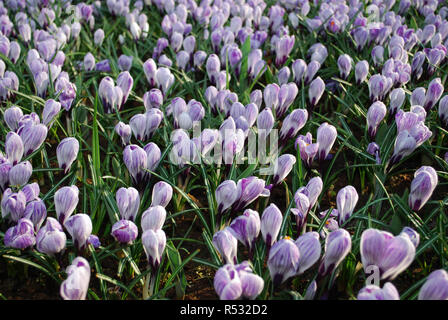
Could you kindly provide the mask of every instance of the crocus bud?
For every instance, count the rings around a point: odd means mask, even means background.
[[[439,104],[438,112],[440,120],[446,125],[444,126],[448,126],[448,95],[447,95],[440,99]]]
[[[129,144],[131,138],[132,132],[131,127],[128,125],[120,121],[115,127],[115,131],[121,138],[122,144],[125,146]]]
[[[121,243],[126,244],[132,244],[133,241],[137,238],[138,234],[138,229],[134,222],[127,220],[122,219],[115,223],[112,227],[111,235],[113,236],[115,240]]]
[[[368,131],[371,138],[374,138],[376,134],[378,127],[380,123],[384,118],[386,114],[387,110],[386,106],[381,101],[377,101],[372,104],[368,110],[367,115],[367,121]]]
[[[149,207],[146,211],[143,212],[141,220],[141,226],[144,232],[145,231],[150,229],[155,230],[162,229],[162,227],[165,221],[166,217],[166,211],[164,207],[157,205],[158,206],[153,206]]]
[[[253,252],[256,240],[260,231],[260,218],[258,212],[250,209],[246,209],[242,215],[233,220],[228,229],[232,234],[234,236],[249,249],[249,252]]]
[[[156,230],[149,229],[143,232],[142,239],[142,244],[147,257],[148,264],[154,269],[152,270],[157,270],[160,264],[161,260],[166,244],[166,236],[164,231],[160,229]]]
[[[223,229],[223,230],[216,232],[213,238],[212,242],[214,246],[219,253],[226,264],[237,264],[237,246],[238,240],[233,236],[231,231],[227,228]]]
[[[355,75],[356,83],[359,84],[360,84],[366,80],[368,73],[369,69],[369,65],[367,61],[365,60],[361,60],[363,61],[359,61],[355,66]]]
[[[295,37],[294,35],[290,36],[284,35],[286,36],[281,37],[276,44],[275,48],[276,56],[275,63],[278,67],[283,65],[286,61],[291,51],[294,46],[295,41]]]
[[[38,231],[40,228],[47,215],[47,212],[46,207],[43,201],[39,199],[30,202],[27,204],[24,213],[24,217],[28,219],[33,223],[35,231]]]
[[[432,80],[428,86],[428,88],[423,106],[427,112],[428,111],[438,102],[438,101],[442,95],[444,90],[444,88],[441,82],[441,78],[437,78],[433,80]]]
[[[128,71],[130,70],[132,66],[133,56],[127,56],[123,54],[118,58],[118,66],[121,71]]]
[[[313,107],[318,103],[324,92],[325,88],[325,84],[323,80],[319,77],[315,78],[310,84],[308,92],[310,105]]]
[[[298,59],[293,62],[292,67],[293,76],[295,83],[299,86],[303,85],[302,84],[302,81],[307,70],[307,65],[305,61],[301,59]]]
[[[278,286],[289,278],[296,275],[299,268],[300,253],[298,248],[294,242],[288,238],[280,240],[274,244],[270,250],[267,264],[270,272],[271,278],[275,287]]]
[[[422,87],[416,87],[412,92],[410,99],[411,106],[416,105],[418,105],[423,106],[425,102],[426,96],[426,89]]]
[[[72,215],[78,203],[79,199],[79,190],[77,186],[73,185],[72,186],[68,186],[60,188],[54,195],[54,200],[55,208],[58,220],[63,225],[68,217]]]
[[[104,40],[105,35],[103,30],[101,29],[97,29],[94,34],[94,42],[95,46],[100,47],[102,44]]]
[[[324,122],[324,123],[320,125],[317,131],[317,139],[316,139],[319,146],[318,151],[318,158],[321,162],[322,161],[326,159],[335,141],[337,136],[337,132],[335,127],[331,125],[326,122]]]
[[[378,267],[382,280],[393,280],[411,264],[415,256],[415,248],[409,237],[406,235],[402,235],[394,236],[388,232],[382,231],[375,229],[367,229],[362,233],[360,246],[361,258],[365,272],[368,273],[371,266]]]
[[[66,235],[63,231],[62,227],[57,220],[51,217],[48,217],[46,223],[38,232],[36,238],[36,246],[38,251],[45,254],[49,255],[53,255],[60,252],[65,248],[66,244]]]
[[[5,144],[5,150],[8,161],[13,165],[16,165],[22,158],[24,151],[24,145],[22,140],[20,136],[14,132],[13,133],[12,131],[7,134]]]
[[[21,186],[26,184],[31,176],[32,172],[32,166],[30,162],[29,161],[25,161],[18,164],[17,164],[10,169],[9,174],[9,182],[11,186]]]
[[[146,111],[147,111],[152,108],[159,108],[162,106],[163,102],[163,96],[162,92],[158,89],[154,88],[144,94],[143,99],[144,104]]]
[[[304,126],[308,119],[308,113],[306,109],[295,109],[283,120],[282,125],[280,132],[280,141],[285,142],[296,135]]]
[[[350,73],[352,66],[352,59],[348,54],[344,54],[340,56],[339,57],[337,61],[337,62],[340,74],[340,77],[343,79],[347,79],[347,78]]]
[[[291,213],[295,216],[297,229],[297,233],[300,235],[302,232],[306,224],[307,216],[308,212],[310,208],[310,203],[308,197],[308,196],[303,193],[297,191],[294,197],[294,200],[296,204],[296,208],[291,208]]]
[[[305,85],[310,84],[321,67],[321,63],[317,61],[313,60],[308,64],[304,75]]]
[[[145,169],[147,166],[147,155],[145,151],[140,147],[136,145],[128,145],[125,149],[123,153],[123,160],[134,182],[134,183],[138,184],[144,180],[145,180],[147,175]]]
[[[120,109],[126,102],[131,91],[133,86],[134,81],[132,77],[128,71],[123,71],[118,75],[117,80],[117,85],[121,90],[122,96],[120,100],[120,92],[116,87],[116,92],[118,92],[117,99],[118,109]]]
[[[233,205],[233,210],[236,211],[240,210],[245,207],[256,199],[260,196],[269,196],[270,192],[265,187],[265,181],[254,176],[240,179],[237,184],[237,201]]]
[[[272,203],[264,210],[262,215],[261,222],[261,231],[263,239],[269,249],[276,242],[280,229],[282,223],[283,217],[281,212],[276,205]]]
[[[378,164],[381,164],[380,153],[380,148],[377,143],[373,142],[370,142],[367,148],[367,152],[372,155],[375,156],[377,165]]]
[[[239,275],[242,287],[242,297],[247,298],[245,299],[253,300],[261,293],[264,287],[264,279],[259,276],[251,272],[246,272],[248,271],[241,270],[240,272],[239,270]]]
[[[250,95],[250,102],[256,104],[260,109],[263,99],[263,94],[261,90],[257,89],[257,90],[252,91]]]
[[[351,216],[359,198],[358,194],[355,188],[349,185],[339,190],[336,199],[337,207],[339,214],[339,224],[342,224]]]
[[[298,237],[295,243],[298,248],[300,253],[299,266],[298,271],[297,269],[297,274],[302,274],[312,266],[319,260],[321,252],[321,245],[319,239],[319,234],[316,232],[308,232]]]
[[[226,210],[233,205],[233,204],[237,199],[237,186],[235,182],[231,180],[227,180],[223,182],[217,187],[217,188],[215,192],[215,197],[217,202],[218,210],[218,214],[221,214]]]
[[[389,96],[390,98],[390,102],[389,107],[391,115],[395,115],[399,109],[401,109],[405,99],[405,93],[403,89],[401,88],[397,88],[393,90],[392,90]]]
[[[415,248],[417,248],[419,244],[420,240],[420,236],[418,232],[413,229],[409,227],[404,227],[401,232],[400,235],[407,235],[413,244]]]
[[[150,58],[144,62],[143,66],[143,70],[147,79],[148,82],[151,87],[155,87],[157,83],[156,78],[157,65],[156,65],[155,61],[151,58]]]
[[[6,247],[10,247],[18,249],[23,249],[34,246],[36,239],[34,233],[34,228],[32,222],[25,218],[21,218],[23,219],[18,220],[17,225],[8,229],[5,233],[4,238],[4,244]]]
[[[10,107],[4,111],[4,120],[10,129],[10,130],[15,131],[19,128],[18,124],[20,119],[22,118],[23,114],[22,110],[18,107],[16,106],[12,106]]]
[[[444,269],[440,269],[432,272],[427,278],[420,290],[418,297],[419,300],[448,300],[448,274]]]
[[[28,184],[22,188],[22,192],[24,193],[26,197],[26,201],[29,202],[38,199],[40,191],[39,185],[36,183],[30,183],[32,184]]]
[[[265,88],[263,92],[263,95],[266,108],[270,108],[273,112],[278,107],[278,103],[279,103],[278,99],[278,95],[280,90],[280,88],[277,84],[273,83],[274,84],[268,84]]]
[[[50,99],[45,102],[45,105],[42,114],[42,120],[43,124],[47,126],[49,128],[51,128],[54,120],[56,116],[60,111],[61,109],[61,104],[53,99]]]
[[[59,144],[56,150],[59,167],[63,169],[65,174],[69,171],[72,164],[76,159],[78,155],[79,149],[79,143],[77,139],[72,137],[67,137],[62,140]]]
[[[71,265],[67,267],[66,272],[68,276],[66,280],[62,282],[60,289],[60,294],[64,300],[85,300],[88,290],[90,278],[90,266],[87,260],[82,257],[78,257],[73,260]]]
[[[138,191],[132,187],[127,188],[120,188],[116,193],[116,198],[117,206],[119,210],[122,219],[134,221],[137,215],[139,209],[140,203],[140,197]]]
[[[368,285],[361,289],[358,294],[357,299],[360,300],[400,300],[399,294],[397,290],[393,284],[389,282],[384,284],[383,289],[375,285]]]
[[[74,246],[81,250],[87,246],[87,241],[92,231],[92,222],[90,218],[87,214],[81,214],[77,214],[73,215],[66,219],[64,225],[67,230],[71,236],[73,240]]]
[[[15,222],[24,217],[25,208],[26,202],[26,198],[25,194],[21,191],[17,192],[18,193],[14,193],[9,188],[4,191],[1,202],[2,218],[4,218],[9,215],[12,221],[16,221]]]
[[[89,52],[84,56],[83,65],[85,71],[91,71],[95,69],[95,63],[96,65],[95,59],[92,53]]]
[[[22,139],[24,146],[24,155],[27,156],[29,155],[40,147],[46,138],[48,130],[46,126],[42,124],[36,124],[30,123],[19,128],[17,132]]]
[[[432,167],[428,166],[422,166],[416,171],[414,175],[414,179],[412,180],[410,193],[408,199],[409,206],[413,211],[418,211],[424,206],[431,196],[438,183],[438,177],[436,171]]]
[[[326,239],[325,246],[325,253],[322,259],[322,261],[319,267],[319,273],[321,276],[325,276],[329,274],[335,270],[344,259],[351,250],[351,238],[349,233],[344,229],[341,228],[334,231],[330,232]]]
[[[289,79],[291,73],[289,68],[286,66],[282,68],[281,68],[278,73],[277,76],[279,85],[281,86],[287,83],[288,83]]]
[[[159,181],[154,185],[152,193],[152,199],[151,206],[159,206],[166,207],[170,201],[172,197],[173,191],[172,187],[167,183],[163,181]]]
[[[202,67],[207,57],[207,53],[201,50],[200,51],[196,51],[194,54],[193,59],[194,66],[200,68],[198,67]]]
[[[259,138],[261,141],[265,140],[271,131],[274,125],[275,120],[272,112],[270,108],[266,107],[262,112],[260,112],[257,118],[257,126]]]
[[[276,185],[286,178],[286,177],[292,169],[296,161],[296,159],[293,155],[287,154],[285,154],[280,156],[277,160],[276,167],[275,165],[274,172],[273,185]]]

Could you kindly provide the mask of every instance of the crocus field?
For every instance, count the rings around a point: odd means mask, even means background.
[[[0,237],[0,299],[133,300],[138,299],[287,300],[448,300],[448,95],[443,88],[448,87],[448,3],[444,0],[198,0],[118,0],[96,1],[44,0],[0,0],[0,182],[1,202]]]

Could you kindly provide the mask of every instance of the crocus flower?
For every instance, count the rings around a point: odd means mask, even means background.
[[[363,61],[359,61],[355,66],[355,75],[356,83],[359,84],[360,84],[366,80],[368,73],[369,69],[369,65],[367,61],[365,60],[361,60]]]
[[[319,272],[320,276],[325,276],[329,274],[335,270],[344,259],[351,250],[351,238],[349,233],[344,229],[341,228],[334,231],[330,232],[326,238],[325,247],[325,253],[322,259],[322,261],[319,267]]]
[[[121,71],[128,71],[130,70],[132,66],[133,56],[127,56],[123,54],[118,58],[118,67],[119,67]]]
[[[263,96],[265,104],[266,107],[271,109],[274,112],[277,107],[279,102],[278,99],[280,88],[277,84],[273,83],[274,84],[268,84],[265,88],[263,92]]]
[[[47,216],[47,210],[45,204],[42,200],[38,199],[37,199],[27,203],[23,216],[28,219],[33,223],[35,231],[37,232],[40,228],[43,222]]]
[[[64,169],[64,173],[67,173],[69,171],[72,164],[76,159],[78,155],[79,147],[79,143],[77,139],[72,137],[67,137],[62,140],[59,144],[56,150],[58,162],[60,168]]]
[[[24,146],[24,155],[27,156],[29,155],[40,147],[46,138],[48,130],[44,124],[39,124],[29,123],[19,128],[17,132],[22,139]]]
[[[92,232],[92,222],[89,215],[85,214],[81,213],[82,214],[77,214],[73,215],[66,219],[64,225],[67,230],[71,236],[73,240],[74,246],[81,250],[87,246],[87,241]]]
[[[58,220],[63,226],[66,220],[66,219],[72,215],[78,203],[79,199],[79,190],[77,186],[73,185],[72,186],[68,186],[60,188],[54,195],[54,200],[55,208]]]
[[[222,213],[233,205],[233,204],[237,199],[237,186],[235,182],[231,180],[227,180],[223,182],[217,187],[217,188],[215,192],[215,197],[217,202],[217,206],[218,214],[222,214]]]
[[[392,90],[389,96],[390,97],[390,101],[389,108],[391,115],[395,115],[399,109],[401,109],[405,99],[405,93],[403,89],[401,88],[397,88],[393,90]]]
[[[162,227],[166,219],[166,212],[165,208],[159,205],[155,206],[152,206],[142,213],[141,222],[141,226],[143,231],[149,230],[150,229],[155,230],[162,229]]]
[[[420,290],[418,297],[419,300],[448,300],[448,274],[444,269],[440,269],[432,272],[427,278]]]
[[[151,206],[155,206],[159,205],[163,207],[166,207],[170,201],[172,197],[173,191],[172,187],[167,183],[163,181],[159,181],[154,185],[152,193],[152,199]]]
[[[138,234],[138,229],[134,222],[127,220],[122,219],[122,220],[117,221],[112,227],[111,235],[113,236],[115,240],[121,243],[128,244],[130,244],[137,238]]]
[[[137,215],[139,209],[140,203],[140,197],[138,191],[132,187],[127,188],[120,188],[116,193],[116,200],[119,211],[122,219],[134,221]]]
[[[272,203],[264,210],[262,215],[261,222],[261,231],[263,239],[267,246],[269,252],[269,249],[277,240],[278,235],[280,231],[280,228],[282,223],[283,217],[281,212],[276,205]]]
[[[308,93],[309,97],[310,106],[313,107],[318,103],[324,92],[325,88],[325,84],[323,80],[319,77],[315,78],[310,84]]]
[[[160,229],[156,230],[149,229],[143,232],[142,239],[142,244],[147,257],[148,264],[150,265],[153,270],[157,270],[160,264],[162,257],[166,244],[166,236],[164,231]]]
[[[380,148],[377,143],[373,142],[370,142],[367,148],[367,152],[372,155],[375,156],[377,165],[378,164],[381,164],[380,152]]]
[[[128,125],[120,121],[115,127],[115,131],[121,138],[122,144],[125,146],[129,144],[131,138],[132,132],[131,127]]]
[[[312,136],[310,132],[308,132],[305,136],[301,135],[296,139],[295,144],[296,149],[298,148],[300,152],[300,156],[302,160],[308,168],[312,166],[311,165],[318,152],[319,147],[319,143],[312,143]]]
[[[444,88],[441,82],[441,78],[436,78],[429,83],[428,88],[423,106],[427,112],[428,111],[438,102],[438,101],[442,95],[444,90]]]
[[[284,180],[291,170],[296,161],[296,159],[293,155],[287,154],[285,154],[280,156],[277,160],[276,167],[275,165],[274,172],[273,185],[277,185],[278,184],[283,180]]]
[[[436,171],[432,167],[428,166],[422,166],[416,171],[414,175],[414,179],[412,180],[410,193],[408,199],[409,206],[413,211],[418,211],[424,206],[431,196],[438,183],[438,177]]]
[[[291,73],[289,68],[286,66],[282,68],[281,68],[278,73],[277,76],[279,85],[281,86],[282,85],[288,83],[289,78]]]
[[[162,92],[158,89],[154,88],[144,94],[143,99],[145,108],[147,111],[152,108],[159,108],[162,106],[163,102],[163,96]]]
[[[212,242],[214,246],[219,253],[226,264],[237,264],[237,248],[238,240],[233,235],[231,231],[227,228],[216,232],[213,238]]]
[[[10,247],[18,249],[24,249],[32,246],[36,243],[36,239],[34,233],[34,227],[32,223],[29,219],[23,218],[18,220],[17,225],[8,229],[5,233],[4,238],[4,244],[6,247]]]
[[[387,110],[386,106],[380,101],[375,101],[369,108],[367,114],[367,121],[368,131],[371,138],[374,138],[376,134],[378,127],[380,123],[384,118],[386,114]]]
[[[350,73],[352,66],[352,58],[347,54],[342,54],[344,55],[340,55],[337,61],[338,66],[340,74],[340,77],[343,79],[347,79],[347,78]]]
[[[394,148],[394,152],[390,160],[390,165],[394,164],[398,162],[405,157],[409,155],[418,147],[422,144],[428,139],[432,136],[432,132],[422,123],[424,122],[420,122],[408,130],[404,130],[398,133],[395,141]]]
[[[233,205],[233,210],[238,211],[242,209],[251,203],[255,200],[260,196],[269,196],[269,190],[265,189],[265,181],[256,177],[252,176],[246,178],[240,179],[237,184],[236,194],[237,193],[236,201]]]
[[[280,132],[280,141],[284,143],[297,134],[303,127],[306,123],[308,119],[308,113],[306,109],[295,109],[283,120],[282,125]]]
[[[439,104],[438,112],[440,120],[446,125],[444,126],[448,126],[448,95],[447,95],[440,99]]]
[[[317,131],[317,140],[316,138],[318,145],[318,157],[319,161],[322,161],[326,159],[335,141],[337,136],[337,132],[335,126],[331,125],[326,122],[323,122],[319,127]]]
[[[95,58],[92,53],[88,52],[84,57],[83,64],[84,70],[87,71],[91,71],[95,69]]]
[[[339,190],[336,199],[337,207],[339,214],[339,223],[342,224],[351,216],[359,198],[358,194],[355,188],[349,185]]]
[[[4,191],[1,202],[2,218],[10,216],[11,220],[16,222],[20,219],[24,217],[24,215],[26,204],[26,197],[23,191],[19,191],[14,194],[10,188],[9,188]]]
[[[307,65],[305,61],[301,59],[296,59],[292,64],[292,68],[293,76],[295,83],[299,86],[303,85],[302,84],[302,81],[307,70]]]
[[[300,253],[299,266],[296,274],[302,274],[312,266],[319,260],[321,252],[321,245],[319,239],[319,234],[316,232],[308,232],[300,236],[299,236],[295,243],[298,248]]]
[[[228,229],[232,234],[234,236],[249,249],[249,252],[253,252],[256,240],[260,231],[261,225],[260,218],[258,212],[250,209],[246,209],[242,215],[233,220]]]
[[[42,123],[48,127],[51,128],[56,116],[60,111],[61,109],[61,103],[58,102],[52,99],[50,99],[45,102],[45,105],[42,114]]]
[[[278,42],[277,42],[275,47],[276,55],[275,63],[278,67],[283,65],[286,61],[291,51],[294,46],[295,40],[295,36],[290,36],[284,35],[286,36],[281,37]]]
[[[102,44],[104,40],[105,35],[103,30],[101,29],[97,29],[94,34],[94,43],[96,47],[97,45],[99,48]]]
[[[307,66],[304,76],[305,85],[306,85],[310,84],[321,67],[321,63],[315,60],[312,60]]]
[[[63,231],[62,227],[57,220],[51,217],[48,217],[46,223],[43,227],[39,229],[36,239],[36,246],[38,251],[49,255],[53,255],[60,252],[65,248],[66,244],[66,236]]]
[[[78,257],[73,260],[71,265],[67,267],[66,272],[68,276],[66,280],[62,282],[60,289],[60,294],[64,300],[85,300],[88,290],[89,283],[90,279],[90,266],[87,260],[82,257]]]
[[[147,166],[147,154],[144,149],[136,145],[129,145],[124,149],[123,156],[123,160],[129,172],[130,173],[135,184],[138,184],[146,179],[147,175],[145,169]]]
[[[4,120],[9,128],[11,129],[9,130],[16,131],[19,127],[18,123],[21,118],[22,118],[23,114],[22,110],[18,107],[16,106],[12,106],[10,107],[4,111]]]
[[[289,278],[296,275],[299,268],[300,252],[298,247],[293,241],[288,238],[285,238],[278,241],[274,244],[270,250],[269,255],[268,261],[267,263],[274,286],[278,286]]]
[[[24,151],[24,145],[20,136],[14,132],[10,131],[6,136],[5,147],[5,152],[8,160],[12,165],[16,165],[21,159],[23,155]]]
[[[357,299],[360,300],[400,300],[399,294],[397,290],[393,284],[389,282],[384,284],[383,289],[375,285],[368,285],[361,289],[358,294]]]

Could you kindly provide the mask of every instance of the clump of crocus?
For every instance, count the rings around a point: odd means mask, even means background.
[[[422,166],[415,172],[414,177],[411,183],[411,188],[410,193],[408,199],[408,203],[410,208],[415,211],[419,211],[426,203],[428,201],[437,185],[438,181],[438,177],[436,172],[433,167],[427,166]]]
[[[368,285],[361,289],[358,294],[357,299],[360,300],[400,300],[399,294],[397,290],[393,284],[389,282],[384,284],[383,289],[375,285]]]
[[[87,260],[82,257],[78,257],[73,260],[71,265],[67,267],[66,272],[68,276],[66,280],[63,281],[60,287],[60,294],[64,300],[85,300],[88,290],[91,272],[90,270],[90,266]]]
[[[264,285],[264,279],[253,273],[250,263],[245,261],[238,265],[226,264],[217,271],[214,278],[214,288],[221,300],[231,300],[248,299],[253,300],[262,292]]]

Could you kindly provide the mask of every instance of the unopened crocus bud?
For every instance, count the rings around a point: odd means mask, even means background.
[[[150,58],[144,62],[143,66],[143,70],[147,79],[148,82],[151,87],[155,87],[157,83],[156,76],[157,66],[155,62],[152,58]]]
[[[257,89],[257,90],[252,91],[250,95],[250,101],[251,103],[255,103],[258,107],[259,108],[260,108],[263,100],[263,94],[261,90]]]
[[[166,244],[166,236],[164,231],[160,229],[156,230],[149,229],[143,232],[142,239],[142,244],[147,257],[148,264],[155,270],[157,270],[160,264],[161,260]]]
[[[411,106],[416,105],[418,105],[423,106],[425,102],[426,96],[426,89],[422,87],[416,87],[412,92],[410,99]]]
[[[260,196],[269,196],[270,192],[265,187],[265,180],[253,176],[241,179],[237,182],[237,200],[233,206],[233,210],[237,211],[240,210],[255,200]]]
[[[261,141],[263,141],[268,136],[272,129],[274,125],[275,120],[272,112],[270,108],[266,108],[261,112],[260,112],[257,118],[257,125],[258,133],[260,137]]]
[[[5,148],[6,156],[9,162],[13,165],[17,164],[22,158],[24,151],[24,146],[21,137],[17,134],[16,133],[11,131],[7,134],[5,144]]]
[[[273,185],[276,185],[286,178],[286,177],[292,169],[296,161],[296,159],[293,155],[289,154],[285,154],[280,156],[277,160],[276,167],[275,165],[274,172]]]
[[[225,263],[230,264],[237,264],[237,245],[238,241],[227,228],[220,231],[216,232],[213,238],[212,242],[214,246],[221,256]]]
[[[319,267],[319,272],[320,276],[325,276],[329,274],[335,270],[344,259],[350,251],[352,244],[350,234],[344,229],[341,228],[334,231],[330,232],[326,239],[325,246],[325,253],[322,259],[322,261]]]
[[[36,183],[30,183],[32,184],[28,184],[22,188],[22,192],[24,193],[26,197],[26,201],[29,202],[38,199],[40,191],[39,185]]]
[[[397,290],[393,284],[389,282],[384,284],[383,289],[375,285],[368,285],[361,289],[358,294],[357,299],[360,300],[400,300],[399,294]]]
[[[313,107],[318,103],[323,94],[325,90],[325,84],[323,80],[319,77],[315,78],[310,84],[308,92],[310,105]]]
[[[56,150],[59,167],[63,169],[65,174],[69,171],[72,164],[76,159],[78,155],[79,149],[79,143],[77,139],[72,137],[67,137],[62,140],[59,144]]]
[[[420,290],[418,297],[419,300],[448,300],[448,274],[444,269],[440,269],[432,272],[427,278]]]
[[[302,81],[307,70],[307,65],[305,61],[301,59],[298,59],[293,62],[292,67],[293,76],[295,83],[299,86],[303,85],[302,84]]]
[[[207,53],[201,50],[195,52],[193,58],[193,62],[195,67],[202,67],[207,57]]]
[[[389,96],[390,97],[390,101],[389,108],[391,115],[395,115],[399,109],[401,109],[405,99],[405,93],[403,89],[401,88],[397,88],[393,90],[392,90]]]
[[[133,241],[137,238],[138,234],[138,229],[134,222],[127,220],[122,219],[115,223],[112,227],[111,235],[113,236],[115,240],[121,243],[128,244],[132,244]]]
[[[296,208],[291,208],[291,212],[295,217],[297,229],[297,233],[300,235],[306,225],[307,217],[308,212],[310,208],[310,204],[308,196],[303,193],[297,192],[296,193],[294,197],[294,200],[296,204]]]
[[[264,210],[262,215],[261,222],[261,231],[263,239],[269,249],[276,242],[280,229],[282,223],[283,217],[281,212],[276,205],[272,203]]]
[[[164,223],[166,218],[166,212],[165,208],[159,205],[155,206],[153,206],[149,207],[146,211],[143,212],[141,220],[141,226],[143,231],[149,230],[150,229],[155,230],[162,229]]]
[[[68,186],[60,188],[54,195],[54,200],[55,208],[58,220],[63,225],[67,218],[72,215],[78,203],[79,199],[79,190],[77,186],[73,185],[72,186]]]
[[[443,93],[444,88],[441,82],[441,78],[436,78],[429,83],[428,88],[423,106],[427,112],[428,111],[438,102]]]
[[[91,71],[95,69],[95,63],[96,65],[95,59],[92,53],[89,52],[84,56],[83,65],[85,71]]]
[[[317,131],[317,139],[316,139],[319,146],[318,151],[318,158],[321,162],[322,161],[326,159],[336,139],[337,135],[337,131],[335,127],[331,125],[326,122],[324,122],[324,123],[320,125]]]
[[[380,153],[380,148],[377,143],[373,142],[370,142],[367,148],[367,152],[372,155],[375,156],[377,165],[378,164],[381,164]]]
[[[172,197],[173,191],[172,187],[167,183],[163,181],[159,181],[154,185],[152,193],[152,199],[151,206],[157,206],[159,205],[163,207],[166,207],[169,203]]]
[[[39,199],[38,199],[27,203],[24,213],[24,217],[32,221],[36,232],[37,231],[39,230],[43,222],[47,216],[47,210],[45,205],[43,201]]]
[[[414,175],[414,179],[412,180],[410,193],[408,199],[409,206],[413,211],[418,211],[424,206],[431,196],[438,183],[438,177],[436,171],[432,167],[428,166],[422,166],[416,171]]]
[[[27,156],[29,155],[40,147],[46,138],[48,130],[44,124],[31,124],[20,127],[17,132],[22,139],[24,146],[24,155]]]
[[[4,111],[4,120],[10,129],[10,130],[15,131],[19,128],[18,124],[23,115],[22,109],[16,106],[12,106],[10,107]]]
[[[280,88],[277,84],[273,83],[274,84],[268,84],[265,88],[263,92],[263,96],[266,108],[270,108],[273,112],[278,107],[279,99],[278,101],[278,96],[280,89]]]
[[[337,207],[339,214],[339,224],[343,224],[351,216],[359,198],[358,194],[355,188],[349,185],[339,190],[336,199]]]
[[[359,61],[355,66],[355,76],[357,84],[360,84],[366,80],[368,73],[369,69],[369,65],[367,61],[365,60],[361,60],[363,61]]]
[[[340,56],[339,57],[337,61],[337,62],[340,74],[340,77],[343,79],[347,79],[347,78],[350,73],[352,66],[352,59],[348,54],[344,54]]]
[[[190,55],[187,51],[183,50],[181,51],[179,51],[176,55],[176,63],[178,67],[182,70],[186,70],[187,68],[187,66],[190,60]]]
[[[23,249],[34,246],[36,239],[34,233],[34,228],[32,223],[29,219],[23,218],[17,221],[17,225],[8,229],[5,233],[4,238],[4,244],[6,247],[10,247],[18,249]]]
[[[438,112],[440,120],[447,126],[448,124],[448,95],[447,95],[440,99],[439,104]]]
[[[131,128],[130,126],[120,121],[115,127],[115,131],[121,138],[122,144],[125,146],[129,144],[131,137],[132,133]]]
[[[281,142],[285,142],[292,138],[303,128],[306,123],[308,119],[308,113],[306,109],[295,109],[283,120],[282,125],[280,132],[280,138],[279,136]]]
[[[145,151],[140,147],[136,145],[128,145],[123,152],[123,160],[134,182],[134,183],[138,184],[145,179],[147,175],[145,169],[147,166],[147,155]]]
[[[300,156],[302,161],[304,161],[305,165],[309,168],[310,168],[313,161],[318,152],[319,147],[319,143],[312,143],[312,136],[310,132],[308,132],[305,136],[301,135],[297,138],[295,142],[295,146],[300,152]]]
[[[25,194],[21,191],[15,193],[11,192],[13,191],[9,188],[4,191],[1,202],[2,218],[9,216],[11,220],[15,222],[24,217],[25,208],[26,204],[26,198]]]
[[[143,99],[144,104],[145,108],[147,111],[152,108],[159,108],[162,106],[163,102],[163,96],[162,92],[158,89],[154,88],[144,94]]]
[[[277,76],[279,85],[281,86],[287,83],[288,83],[289,79],[291,73],[289,68],[286,66],[282,68],[281,68],[278,73]]]
[[[294,242],[288,238],[280,240],[274,244],[270,250],[267,264],[269,269],[271,278],[275,287],[278,286],[289,278],[296,275],[299,268],[300,251]]]
[[[26,184],[31,176],[32,172],[33,169],[31,164],[29,161],[25,161],[17,164],[10,169],[9,174],[9,182],[11,186],[22,186]]]
[[[60,289],[60,294],[64,300],[85,300],[88,290],[90,278],[90,266],[87,260],[82,257],[78,257],[73,260],[71,265],[66,269],[68,276],[66,280],[62,282]]]
[[[233,205],[233,204],[237,199],[237,187],[236,183],[232,180],[227,180],[223,182],[217,187],[217,188],[215,192],[215,197],[217,202],[218,210],[218,214],[221,214],[226,210]]]
[[[298,271],[297,269],[297,274],[302,274],[317,262],[320,257],[321,251],[321,245],[319,239],[319,234],[316,232],[308,232],[298,237],[295,243],[298,248],[300,253],[299,266]]]
[[[281,37],[276,44],[275,48],[276,56],[275,63],[278,67],[283,65],[286,61],[291,51],[294,46],[295,41],[295,37],[294,35],[290,36],[284,35],[286,36]]]
[[[242,215],[234,219],[230,225],[228,230],[242,243],[248,248],[251,253],[253,252],[256,240],[260,231],[261,223],[260,218],[258,212],[250,209],[246,209]]]
[[[134,221],[137,215],[140,204],[140,197],[138,191],[132,187],[127,188],[120,188],[116,193],[116,198],[117,206],[119,210],[122,219]]]
[[[361,236],[360,249],[362,263],[366,273],[371,273],[368,270],[373,266],[379,269],[380,275],[382,280],[393,280],[411,264],[414,259],[416,250],[408,235],[399,235],[394,237],[391,233],[371,228],[364,231]]]
[[[377,130],[379,125],[384,118],[386,114],[387,110],[386,106],[380,101],[375,101],[369,108],[367,114],[367,120],[368,132],[371,138],[375,138]]]
[[[118,75],[117,80],[117,87],[115,88],[117,96],[117,101],[118,109],[120,109],[126,102],[132,89],[134,81],[132,77],[128,71],[123,71]],[[118,88],[122,89],[120,94],[120,90],[117,91]],[[120,97],[121,94],[122,94],[121,100]]]
[[[81,214],[77,214],[73,215],[66,219],[64,225],[67,230],[71,236],[73,240],[74,246],[81,250],[87,246],[87,241],[92,231],[92,222],[90,218],[87,214]]]
[[[321,67],[321,63],[317,61],[313,60],[307,66],[304,76],[305,85],[310,84]]]
[[[94,42],[95,46],[100,47],[102,44],[104,40],[105,35],[103,30],[101,29],[97,29],[94,34]]]
[[[127,56],[123,54],[118,58],[118,66],[121,71],[128,71],[131,69],[133,60],[133,56]]]
[[[404,227],[401,232],[400,235],[407,235],[413,244],[415,248],[417,248],[420,242],[420,237],[419,233],[415,230],[409,227]]]
[[[55,219],[51,217],[48,217],[45,225],[41,228],[39,230],[36,237],[36,246],[38,251],[45,254],[49,255],[53,255],[60,252],[65,248],[66,244],[66,235],[63,231],[63,229],[59,222]]]
[[[45,105],[42,114],[42,123],[48,127],[49,128],[51,128],[55,119],[56,115],[60,112],[61,108],[61,103],[58,102],[52,99],[50,99],[45,102]]]

